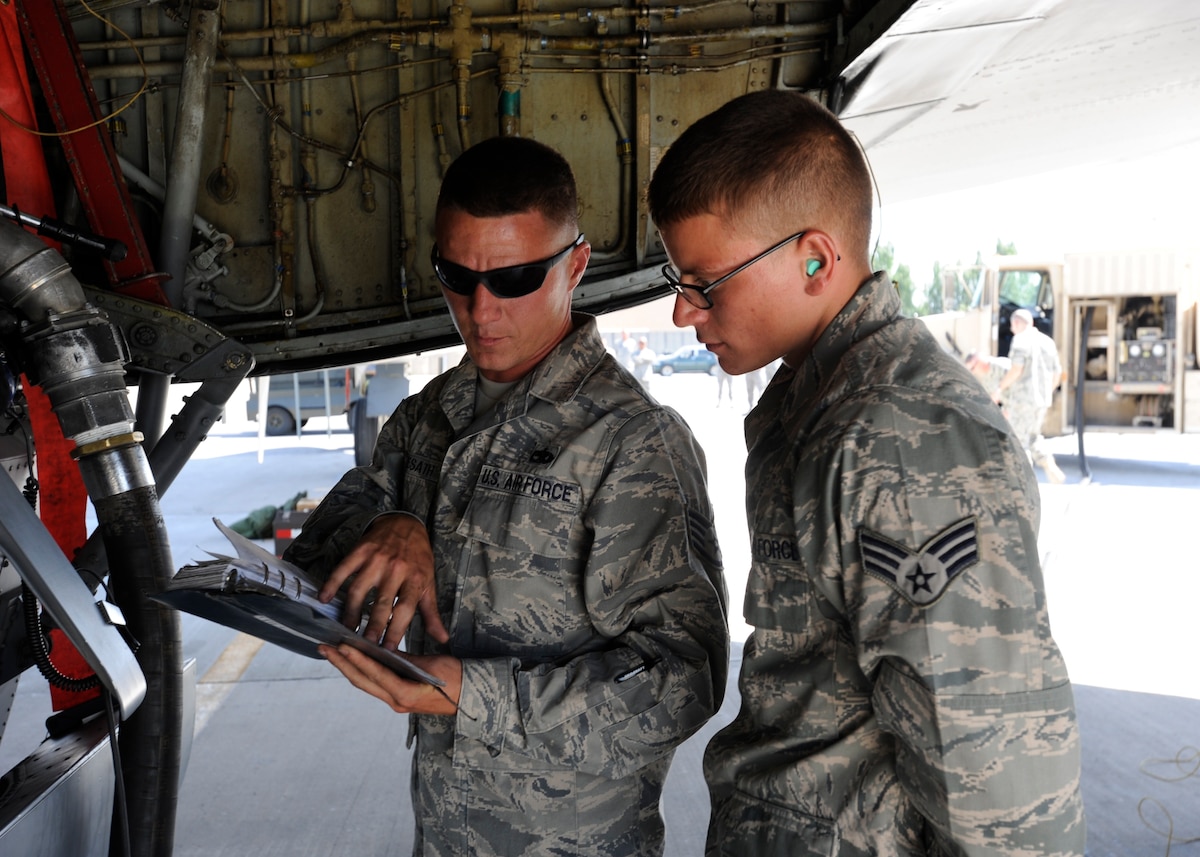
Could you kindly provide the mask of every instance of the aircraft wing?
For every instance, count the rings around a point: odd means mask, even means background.
[[[1200,111],[1193,109],[1200,91],[1200,64],[1193,47],[1200,32],[1200,7],[1188,0],[1149,0],[1135,4],[1117,0],[981,0],[977,2],[916,2],[882,36],[847,62],[831,95],[831,105],[865,144],[886,202],[897,202],[1070,167],[1142,156],[1200,140]]]

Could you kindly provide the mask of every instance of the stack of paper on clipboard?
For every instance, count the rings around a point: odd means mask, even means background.
[[[317,596],[322,584],[297,567],[235,532],[214,517],[215,526],[230,540],[237,556],[209,553],[214,558],[182,567],[153,600],[252,635],[308,657],[318,658],[317,645],[349,644],[407,678],[441,687],[445,683],[412,663],[404,654],[384,647],[359,635],[340,621],[345,606],[340,595],[323,604]]]

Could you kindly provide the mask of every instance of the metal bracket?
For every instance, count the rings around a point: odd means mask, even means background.
[[[16,568],[21,577],[41,602],[119,703],[122,718],[128,718],[143,700],[147,687],[145,676],[117,627],[107,623],[96,608],[93,594],[76,572],[15,485],[9,479],[0,479],[0,550]]]

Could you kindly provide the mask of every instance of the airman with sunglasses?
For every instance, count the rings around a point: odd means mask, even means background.
[[[726,681],[728,650],[725,590],[701,451],[681,417],[657,404],[606,350],[593,317],[571,312],[571,300],[591,253],[578,225],[575,181],[559,153],[529,139],[497,138],[470,148],[446,172],[438,202],[431,262],[468,356],[399,405],[380,433],[371,465],[348,472],[314,513],[286,556],[327,576],[324,596],[346,585],[348,622],[355,623],[370,592],[375,597],[364,635],[397,647],[407,631],[407,649],[422,667],[446,681],[444,691],[402,679],[347,646],[322,652],[355,685],[412,717],[416,855],[661,855],[665,836],[658,803],[675,747],[702,726],[719,708]]]
[[[667,151],[650,182],[650,209],[671,263],[663,271],[676,293],[674,323],[691,327],[730,373],[748,373],[782,357],[783,364],[747,419],[746,501],[752,551],[744,611],[753,630],[743,649],[740,714],[707,745],[704,768],[712,800],[709,857],[866,857],[870,855],[1082,855],[1086,836],[1079,788],[1080,756],[1072,688],[1050,628],[1037,542],[1039,491],[1021,442],[967,370],[942,350],[920,320],[902,318],[896,289],[869,266],[873,185],[863,153],[832,113],[800,93],[772,89],[738,98],[692,125]]]

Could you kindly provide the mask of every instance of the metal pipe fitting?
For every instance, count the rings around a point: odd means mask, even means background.
[[[179,615],[147,599],[144,593],[158,590],[174,570],[153,476],[134,425],[123,373],[129,354],[119,329],[86,300],[85,293],[60,255],[19,226],[0,222],[0,306],[9,308],[21,323],[21,358],[29,379],[46,390],[65,437],[75,442],[74,454],[95,509],[100,533],[113,570],[110,588],[125,613],[130,631],[141,644],[136,657],[146,679],[145,701],[120,730],[131,831],[136,834],[135,855],[170,855],[181,766],[183,691],[182,645]]]

